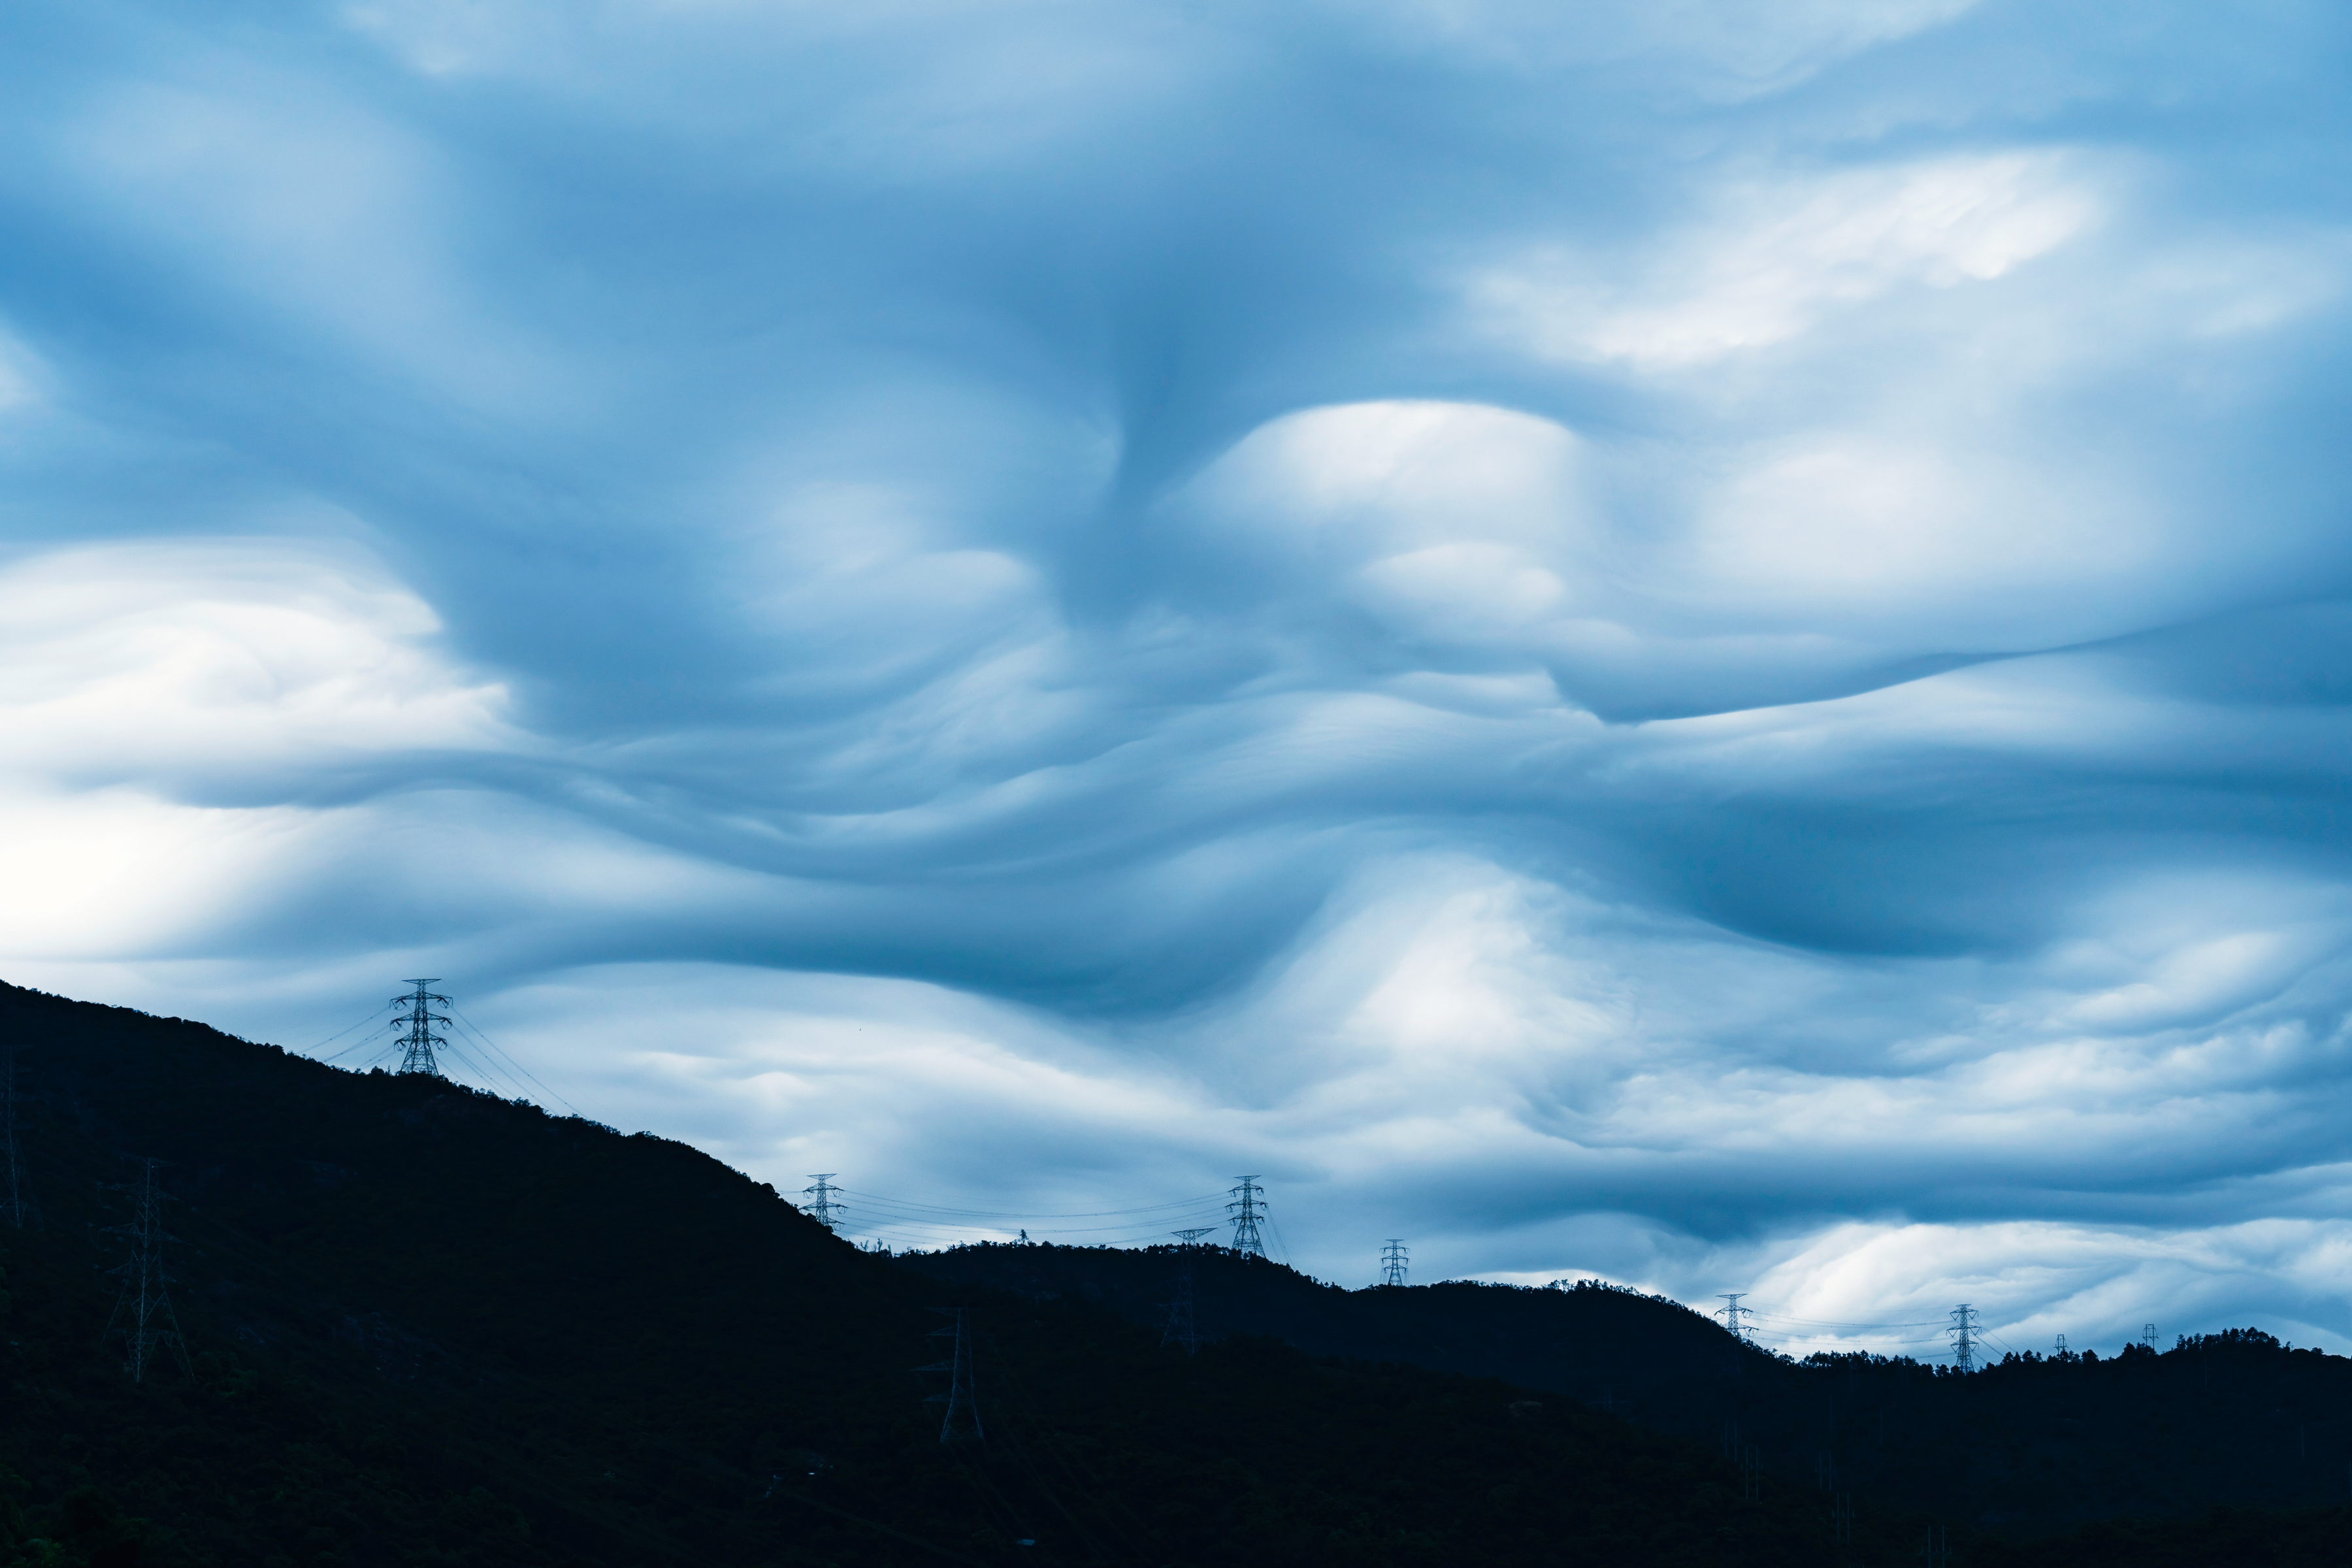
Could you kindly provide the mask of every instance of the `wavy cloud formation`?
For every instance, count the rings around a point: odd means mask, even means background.
[[[1959,1299],[2020,1346],[2254,1322],[2352,1349],[2345,1296],[2352,618],[2340,383],[2352,242],[2340,163],[2344,37],[2321,7],[2233,16],[1918,0],[1654,5],[1130,4],[290,4],[228,19],[36,0],[0,20],[0,518],[1,956],[11,977],[309,1045],[414,973],[437,973],[551,1091],[605,1120],[688,1133],[788,1190],[821,1168],[864,1192],[1024,1216],[1209,1197],[1235,1170],[1265,1171],[1293,1256],[1351,1283],[1402,1233],[1423,1275],[1607,1276],[1696,1297],[1750,1289],[1788,1343],[1905,1344]],[[945,1235],[879,1203],[851,1222],[902,1245]]]

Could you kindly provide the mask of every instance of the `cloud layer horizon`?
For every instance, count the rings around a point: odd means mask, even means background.
[[[2352,531],[2346,529],[2347,26],[2336,12],[1874,0],[1548,7],[1506,1],[787,4],[412,0],[183,9],[36,0],[2,19],[0,318],[0,974],[310,1048],[415,974],[433,974],[567,1106],[692,1140],[784,1189],[841,1171],[854,1233],[908,1245],[1017,1228],[1111,1240],[1213,1219],[1234,1173],[1263,1173],[1293,1259],[1354,1285],[1404,1236],[1419,1279],[1607,1277],[1700,1301],[1748,1290],[1775,1344],[1933,1351],[1960,1300],[2018,1350],[2245,1324],[2352,1352],[2351,961]]]

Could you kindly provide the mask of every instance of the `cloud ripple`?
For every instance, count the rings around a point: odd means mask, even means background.
[[[0,186],[0,750],[10,976],[307,1044],[409,973],[436,973],[558,1090],[604,1119],[687,1131],[787,1188],[818,1167],[912,1198],[1044,1213],[1156,1200],[1263,1168],[1298,1260],[1353,1283],[1401,1232],[1425,1270],[1539,1279],[1588,1271],[1696,1295],[1753,1286],[1800,1345],[1972,1298],[2020,1344],[2253,1320],[2343,1347],[2347,935],[2345,457],[2336,433],[2347,270],[2338,30],[2315,8],[2236,18],[1949,4],[1492,5],[373,4],[205,18],[144,5],[16,6],[7,20]]]

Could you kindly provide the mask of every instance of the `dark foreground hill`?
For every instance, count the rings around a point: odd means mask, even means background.
[[[617,1564],[1177,1563],[1818,1563],[1828,1547],[1822,1510],[1794,1496],[1742,1503],[1738,1473],[1712,1453],[1495,1382],[1324,1363],[1267,1341],[1234,1341],[1187,1357],[1087,1301],[1034,1302],[982,1288],[948,1291],[850,1247],[763,1187],[686,1146],[546,1114],[425,1078],[343,1073],[204,1027],[0,988],[0,1028],[15,1047],[37,1228],[3,1231],[11,1301],[0,1358],[0,1561],[101,1565]],[[107,1325],[121,1280],[102,1271],[121,1258],[134,1156],[163,1160],[173,1298],[193,1372],[164,1352],[136,1384]],[[910,1370],[953,1355],[935,1304],[967,1309],[984,1442],[940,1443],[942,1376]]]
[[[1314,1353],[1503,1379],[1691,1440],[1753,1451],[1772,1485],[1832,1500],[1842,1492],[1861,1514],[1929,1518],[2019,1542],[2105,1521],[2199,1518],[2214,1510],[2319,1510],[2352,1496],[2352,1360],[2285,1346],[2256,1330],[2187,1340],[2162,1354],[2135,1346],[2112,1358],[2013,1356],[1966,1378],[1906,1359],[1845,1356],[1794,1363],[1742,1343],[1714,1321],[1676,1302],[1604,1286],[1534,1289],[1466,1282],[1342,1290],[1278,1265],[1215,1248],[1123,1250],[1020,1245],[971,1247],[902,1258],[900,1265],[951,1288],[987,1286],[1042,1300],[1077,1299],[1107,1307],[1142,1325],[1164,1323],[1180,1269],[1192,1276],[1196,1324],[1203,1332],[1271,1335]],[[2352,1563],[2352,1534],[2344,1535],[2342,1561]]]
[[[1841,1544],[1822,1496],[1774,1481],[1746,1500],[1740,1471],[1713,1450],[1499,1381],[1316,1358],[1267,1339],[1236,1335],[1188,1357],[1079,1292],[1055,1300],[927,1279],[853,1249],[761,1186],[689,1149],[420,1079],[343,1073],[203,1027],[0,987],[0,1036],[16,1048],[37,1226],[1,1230],[9,1298],[0,1327],[0,1562],[49,1568],[441,1564],[997,1564],[1889,1563],[1914,1550],[1924,1520],[1865,1510]],[[168,1345],[135,1384],[109,1325],[138,1159],[160,1159],[184,1372]],[[2271,1515],[2201,1525],[2242,1562],[2337,1562],[2342,1517]],[[984,1442],[941,1443],[940,1375],[910,1370],[951,1355],[935,1305],[966,1309]],[[2189,1535],[2177,1530],[2031,1561],[2172,1563]],[[1952,1561],[2028,1561],[1994,1555],[1960,1529]]]

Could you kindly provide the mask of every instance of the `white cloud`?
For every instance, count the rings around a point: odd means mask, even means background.
[[[0,918],[11,973],[305,1044],[405,973],[439,973],[567,1097],[606,1120],[688,1133],[788,1188],[811,1166],[905,1198],[1062,1210],[1159,1202],[1264,1167],[1300,1259],[1344,1279],[1402,1228],[1428,1269],[1612,1272],[1703,1297],[1757,1279],[1824,1314],[1880,1315],[1968,1289],[2030,1324],[2035,1299],[2124,1318],[2174,1269],[2197,1313],[2319,1312],[2341,1247],[2291,1233],[2335,1203],[2346,1007],[2344,613],[2246,608],[2334,592],[2344,573],[2328,353],[2345,299],[2342,205],[2276,85],[2308,52],[2283,12],[2192,60],[2008,10],[1929,0],[1306,6],[692,3],[478,5],[371,0],[325,31],[69,16],[39,83],[0,100],[21,164],[5,204],[37,247],[5,282],[6,516],[30,545],[0,574],[0,851],[22,876]],[[379,555],[279,541],[121,541],[145,529],[234,528],[373,542]],[[247,522],[252,495],[331,495],[341,510]],[[1950,669],[1958,658],[2128,635],[2129,645]]]
[[[1175,497],[1171,510],[1201,519],[1200,527],[1243,536],[1240,546],[1336,563],[1475,539],[1570,552],[1592,543],[1599,518],[1590,492],[1590,459],[1576,435],[1553,421],[1499,407],[1431,401],[1396,401],[1308,409],[1272,420],[1249,434]]]
[[[1425,401],[1340,405],[1285,416],[1255,429],[1164,503],[1163,512],[1234,565],[1221,585],[1304,619],[1335,603],[1370,612],[1391,636],[1381,655],[1549,668],[1577,701],[1642,688],[1666,705],[1751,706],[1786,700],[1881,661],[1928,653],[2033,648],[2132,629],[2178,595],[2179,558],[2205,548],[2169,504],[2143,494],[2130,477],[2095,467],[2060,478],[2006,452],[2000,430],[1879,431],[1852,426],[1716,450],[1696,469],[1659,473],[1655,456],[1633,445],[1591,441],[1550,420],[1499,408]]]
[[[1650,68],[1685,91],[1708,98],[1736,100],[1788,88],[1840,59],[1940,26],[1971,10],[1975,0],[1617,0],[1564,8],[1533,0],[1392,0],[1365,9],[1412,46],[1444,47],[1489,63],[1521,68],[1572,66]]]
[[[2172,508],[2141,493],[2127,476],[2090,472],[2054,477],[1948,431],[1937,445],[1900,443],[1847,430],[1762,451],[1699,499],[1690,532],[1654,555],[1646,575],[1662,600],[1707,605],[1709,622],[1801,628],[1891,644],[1995,650],[2050,646],[2135,629],[2150,609],[2146,584],[2185,549]]]
[[[1760,1254],[1749,1303],[1762,1305],[1762,1342],[1799,1355],[1816,1349],[1936,1354],[1948,1350],[1948,1314],[1961,1300],[1976,1306],[1990,1333],[1990,1359],[2012,1350],[2049,1353],[2062,1333],[2072,1350],[2116,1353],[2154,1319],[2162,1344],[2241,1303],[2261,1302],[2265,1315],[2325,1310],[2352,1260],[2352,1225],[2333,1221],[2271,1220],[2172,1231],[2035,1221],[1987,1224],[1843,1224]],[[2344,1353],[2352,1340],[2339,1331],[2310,1330],[2301,1338]],[[1839,1327],[1891,1321],[1907,1324],[1901,1328]]]
[[[436,645],[439,620],[423,602],[360,554],[268,538],[137,541],[25,556],[0,572],[0,728],[7,742],[0,773],[21,783],[164,777],[255,778],[404,751],[510,750],[526,744],[508,721],[505,687],[457,668]]]
[[[1542,355],[1567,361],[1621,362],[1644,373],[1683,370],[1801,338],[1828,316],[1906,288],[1945,289],[1990,282],[2074,239],[2098,218],[2105,204],[2078,158],[2038,149],[1737,183],[1713,196],[1715,212],[1683,232],[1628,256],[1559,251],[1528,256],[1475,277],[1468,296],[1496,331]]]
[[[8,868],[0,900],[0,947],[12,955],[19,976],[60,961],[136,959],[191,941],[207,946],[207,927],[242,912],[291,866],[323,847],[306,813],[290,808],[232,809],[183,805],[128,788],[67,793],[28,790],[13,783],[0,789],[0,863]]]

